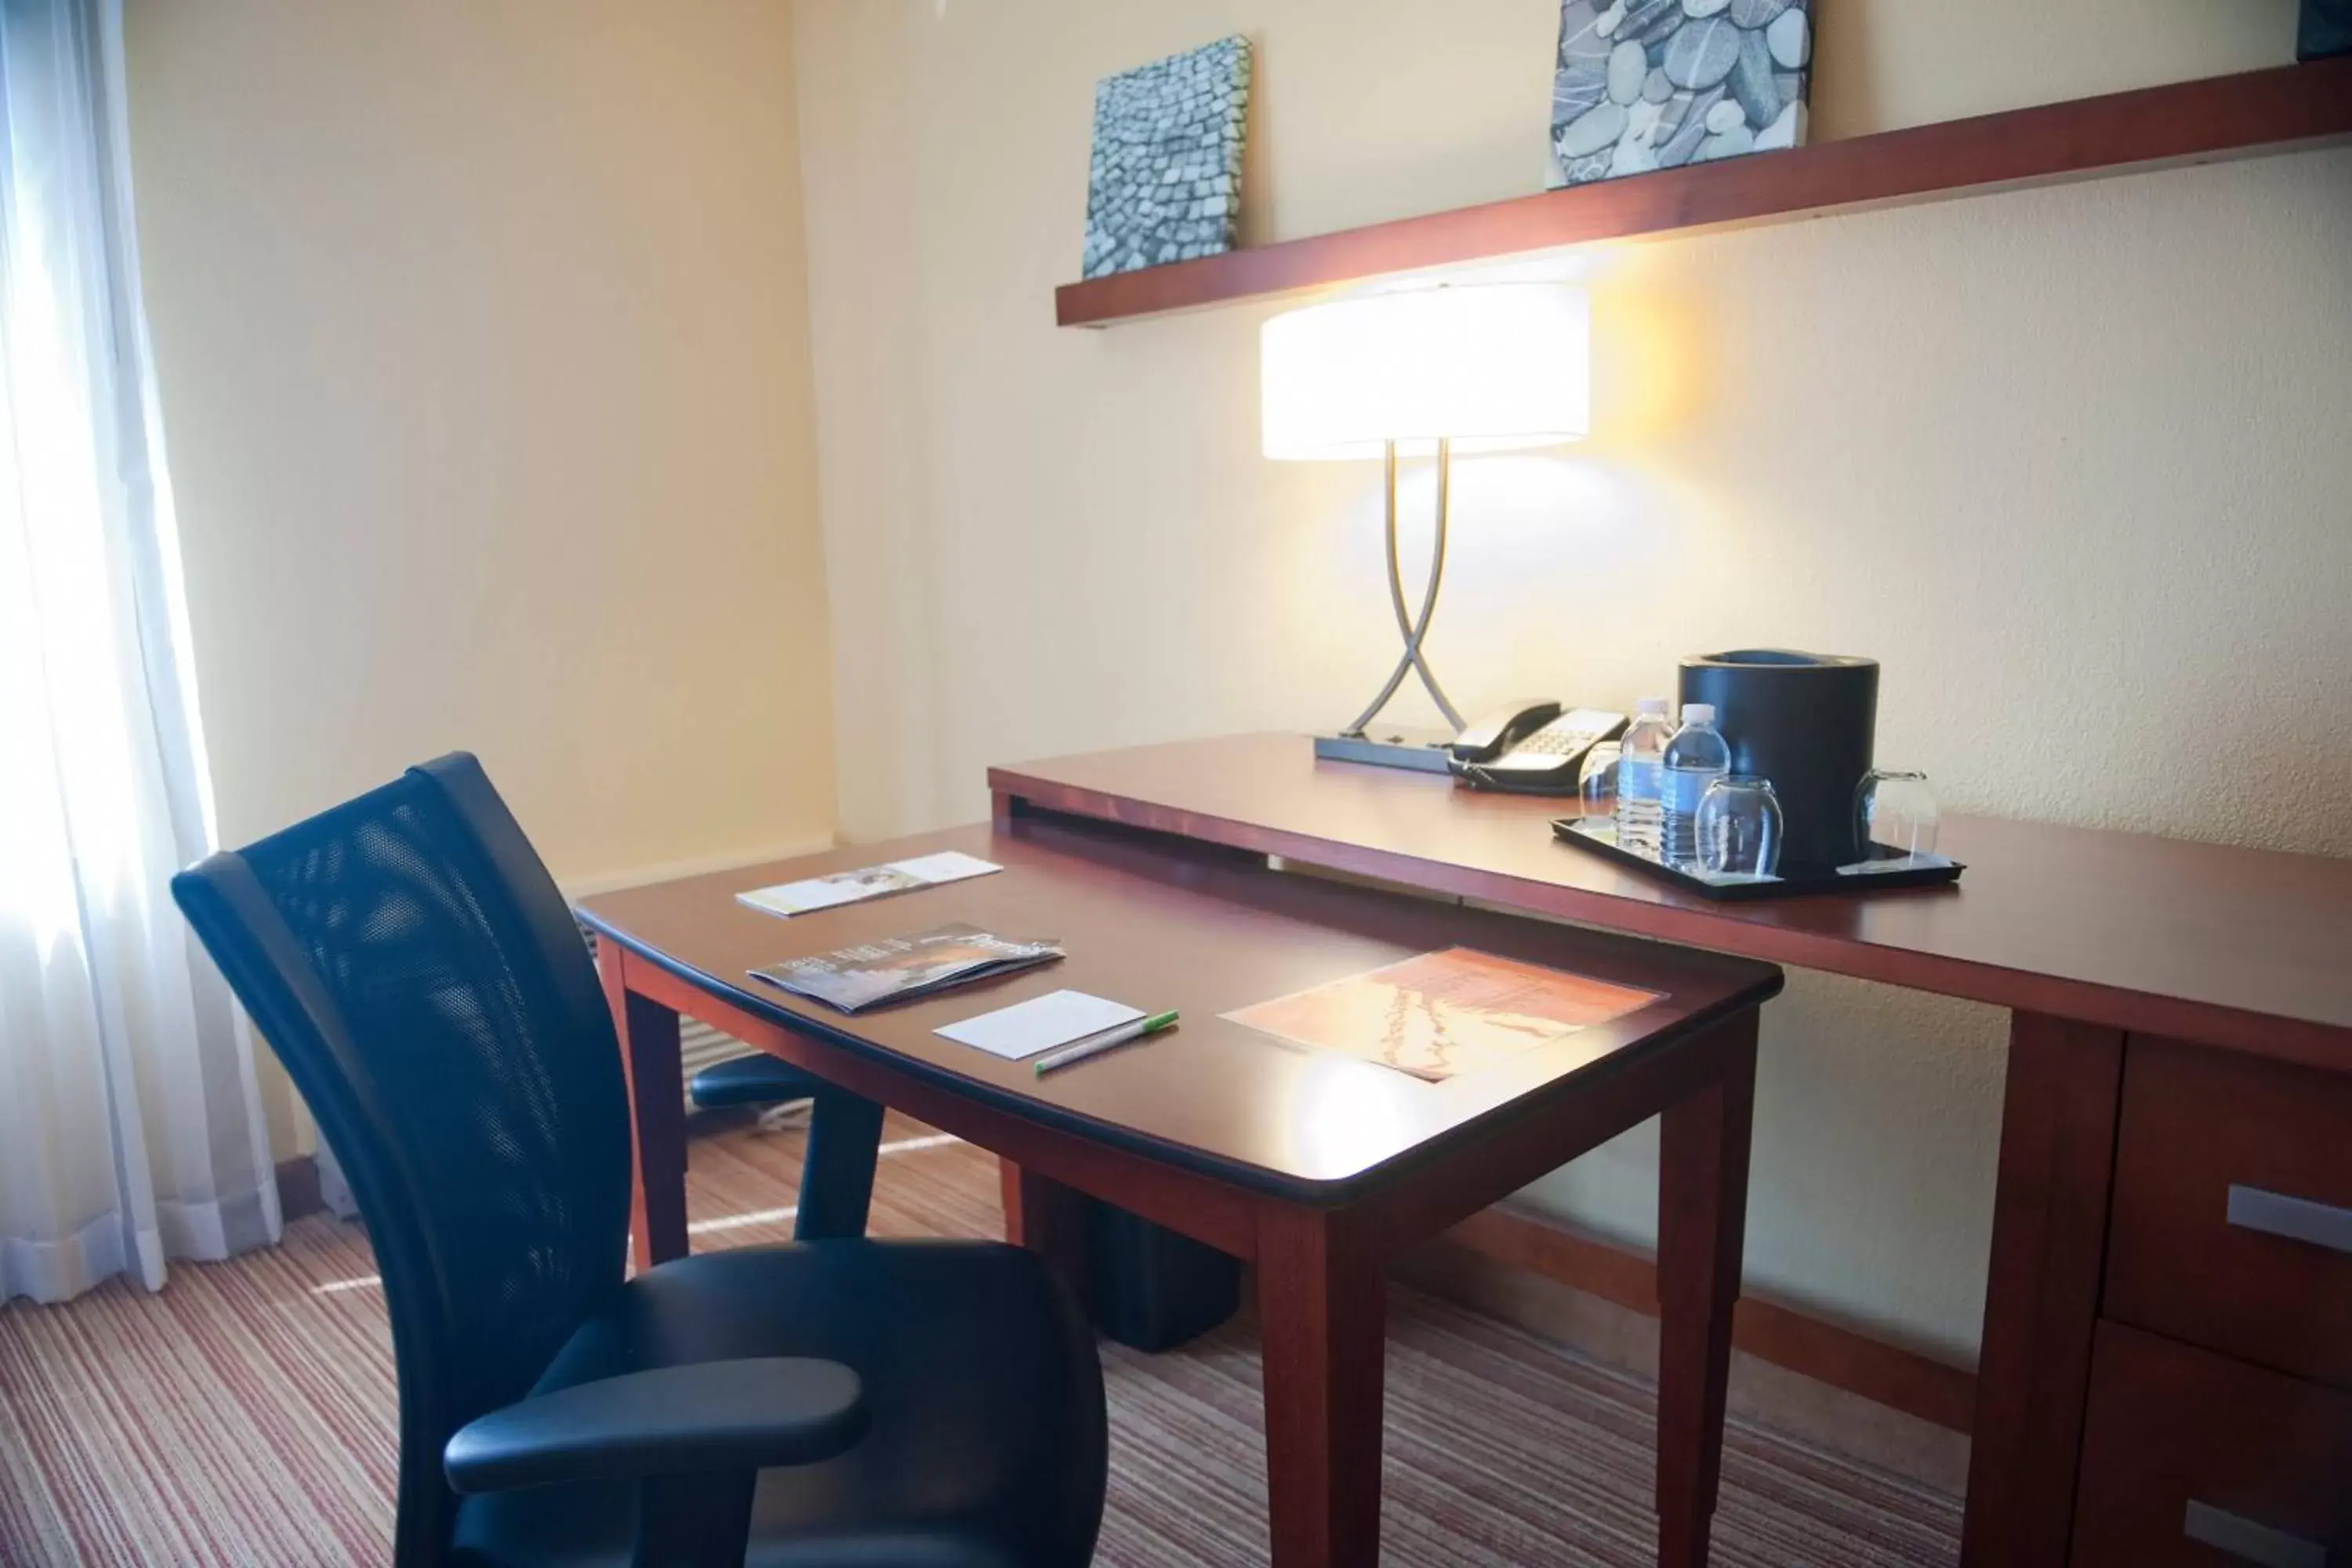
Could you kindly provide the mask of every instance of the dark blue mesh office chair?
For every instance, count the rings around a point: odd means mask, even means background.
[[[728,1059],[698,1071],[689,1082],[688,1094],[698,1108],[754,1107],[814,1097],[824,1089],[820,1079],[783,1061],[762,1054]]]
[[[698,1072],[688,1083],[688,1096],[698,1109],[759,1107],[806,1098],[812,1101],[795,1217],[796,1239],[816,1240],[863,1236],[866,1227],[883,1121],[883,1107],[829,1085],[787,1062],[761,1054],[725,1060]]]
[[[785,1061],[761,1054],[722,1061],[698,1072],[688,1083],[688,1095],[698,1109],[758,1107],[801,1099],[813,1100],[795,1215],[795,1237],[804,1241],[863,1236],[877,1158],[883,1114],[881,1106],[835,1088]]]
[[[447,757],[239,852],[218,854],[173,879],[173,895],[301,1091],[346,1172],[375,1248],[395,1340],[401,1419],[396,1562],[402,1564],[906,1564],[929,1568],[1082,1564],[1090,1559],[1106,1484],[1106,1429],[1099,1362],[1077,1304],[1035,1257],[994,1243],[830,1241],[704,1254],[623,1279],[630,1182],[627,1110],[614,1036],[597,979],[558,889],[472,757]]]

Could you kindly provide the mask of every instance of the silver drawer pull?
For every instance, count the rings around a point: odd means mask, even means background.
[[[2227,1218],[2229,1224],[2347,1253],[2352,1253],[2352,1210],[2240,1184],[2231,1184],[2227,1196]]]
[[[2325,1545],[2277,1530],[2191,1499],[2186,1505],[2184,1536],[2261,1568],[2329,1568],[2329,1551]]]

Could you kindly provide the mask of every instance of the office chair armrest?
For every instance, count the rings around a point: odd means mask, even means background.
[[[814,1463],[841,1454],[863,1436],[868,1417],[861,1382],[854,1370],[835,1362],[803,1358],[757,1358],[688,1363],[618,1375],[549,1392],[486,1414],[452,1435],[444,1450],[445,1471],[452,1489],[467,1494],[568,1482],[635,1480]]]

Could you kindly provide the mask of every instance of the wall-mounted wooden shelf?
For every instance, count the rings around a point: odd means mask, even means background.
[[[2062,102],[1601,183],[1199,258],[1063,286],[1055,293],[1058,324],[1085,327],[1350,280],[1615,239],[1780,221],[2134,172],[2158,166],[2257,155],[2352,141],[2352,57]]]

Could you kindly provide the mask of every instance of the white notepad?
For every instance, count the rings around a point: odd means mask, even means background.
[[[1001,871],[1000,866],[961,852],[946,851],[736,894],[738,900],[765,912],[787,917],[896,893]]]
[[[1020,1059],[1144,1017],[1143,1010],[1074,990],[1063,990],[935,1029],[936,1035],[1011,1059]]]

